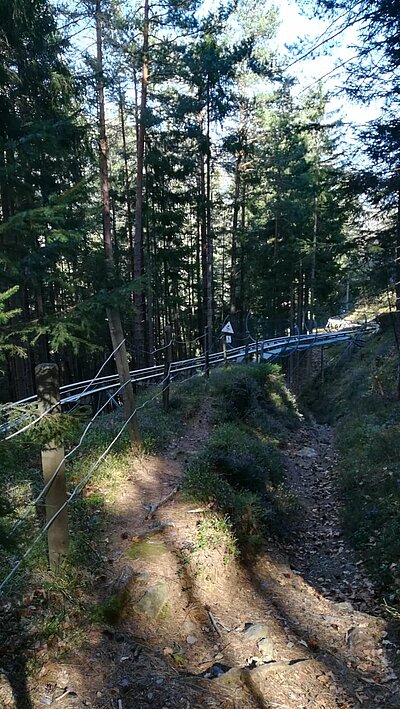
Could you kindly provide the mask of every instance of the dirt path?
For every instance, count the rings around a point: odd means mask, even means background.
[[[252,564],[237,560],[227,564],[225,549],[220,545],[197,548],[198,530],[207,512],[195,509],[179,496],[174,496],[147,520],[149,506],[165,497],[179,482],[187,462],[209,435],[209,412],[207,407],[190,420],[163,455],[137,460],[117,499],[108,506],[112,522],[108,532],[108,574],[93,579],[101,601],[114,592],[116,579],[128,576],[128,600],[122,619],[115,626],[91,626],[80,649],[60,661],[43,665],[39,683],[31,688],[32,702],[30,709],[53,705],[63,709],[91,707],[95,709],[167,709],[217,707],[224,709],[335,709],[400,707],[400,689],[386,653],[391,647],[384,620],[371,614],[375,604],[374,593],[360,565],[347,548],[340,530],[335,489],[334,456],[330,429],[323,427],[305,427],[293,436],[286,454],[288,481],[302,499],[304,520],[293,541],[282,550],[271,540]],[[154,535],[155,528],[162,527],[163,531]]]
[[[337,456],[333,442],[333,431],[328,425],[305,426],[291,439],[286,457],[287,483],[297,494],[302,507],[300,524],[294,540],[286,546],[293,567],[299,571],[305,579],[321,592],[325,597],[337,601],[350,601],[357,610],[379,612],[373,586],[363,568],[363,564],[349,547],[344,537],[339,518],[341,504],[337,491]]]

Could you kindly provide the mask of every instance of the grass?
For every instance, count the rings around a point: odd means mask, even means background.
[[[6,588],[1,601],[6,612],[9,603],[22,608],[27,604],[35,605],[35,612],[31,612],[22,632],[19,624],[15,633],[26,646],[27,652],[33,653],[32,647],[46,645],[49,638],[59,641],[71,647],[80,642],[75,630],[96,619],[108,622],[120,612],[115,603],[111,602],[103,608],[96,597],[96,587],[107,566],[107,544],[105,540],[108,523],[107,505],[115,499],[130,470],[132,456],[127,435],[123,434],[95,471],[84,490],[69,507],[70,523],[70,553],[58,575],[48,572],[45,535],[40,540],[10,584]],[[41,444],[59,434],[61,423],[68,423],[63,427],[66,451],[76,445],[90,416],[86,407],[71,416],[56,417],[53,427],[46,424],[8,442],[0,443],[0,478],[2,489],[0,504],[0,566],[3,578],[39,532],[43,524],[43,511],[34,509],[21,528],[21,533],[8,540],[6,535],[43,486],[40,459]],[[195,412],[209,387],[204,379],[197,378],[172,386],[170,411],[166,415],[162,410],[159,396],[139,411],[138,417],[143,439],[143,449],[140,455],[149,455],[163,449],[180,430],[184,420]],[[89,430],[81,446],[66,464],[68,490],[72,489],[84,476],[111,442],[120,429],[123,418],[120,410],[100,417]],[[9,624],[5,622],[0,630],[0,644],[7,648],[14,637]],[[147,389],[138,395],[137,402],[139,406],[154,395],[155,389]],[[36,598],[37,588],[42,594],[40,604],[32,603],[31,598]]]
[[[265,534],[282,532],[289,528],[297,507],[297,500],[283,485],[283,466],[280,448],[284,443],[290,430],[299,424],[301,417],[290,394],[287,390],[278,366],[264,365],[241,365],[214,372],[210,380],[210,396],[214,403],[214,427],[205,448],[186,472],[184,483],[184,492],[191,500],[211,504],[215,514],[229,520],[240,547],[247,553],[255,551],[261,546]]]
[[[365,563],[378,588],[389,604],[398,606],[400,602],[400,437],[399,404],[396,394],[396,384],[398,357],[392,329],[388,328],[379,334],[370,337],[364,349],[355,352],[351,359],[327,373],[325,385],[307,393],[308,402],[319,419],[333,423],[336,428],[336,439],[339,452],[340,488],[344,505],[343,520],[346,531],[358,553]]]
[[[239,550],[232,524],[227,515],[224,516],[210,513],[198,524],[196,540],[194,548],[194,553],[200,552],[205,549],[220,550],[226,565],[239,555]]]
[[[201,402],[209,396],[214,419],[214,428],[208,444],[188,470],[185,479],[185,495],[210,504],[210,511],[198,526],[195,549],[199,554],[210,548],[221,552],[225,563],[229,563],[241,551],[253,551],[259,548],[266,533],[280,531],[293,516],[296,504],[282,483],[281,451],[290,430],[299,424],[301,417],[277,367],[264,364],[259,366],[244,365],[211,372],[210,381],[200,377],[172,385],[169,413],[163,413],[159,397],[138,411],[139,424],[143,438],[143,449],[140,455],[151,455],[164,448],[181,430],[184,421],[198,411]],[[94,472],[83,493],[75,499],[69,510],[71,534],[70,554],[57,576],[47,570],[45,534],[7,589],[2,601],[5,611],[10,604],[21,609],[32,606],[22,630],[18,621],[13,632],[5,622],[0,630],[0,642],[7,651],[9,641],[18,636],[33,661],[38,647],[54,644],[54,657],[80,644],[85,627],[93,621],[115,622],[121,614],[119,599],[100,600],[97,593],[107,565],[107,548],[108,506],[117,496],[130,470],[132,456],[127,435],[123,434]],[[39,452],[44,441],[59,434],[62,419],[57,419],[54,430],[47,425],[7,443],[0,444],[0,479],[2,486],[0,510],[0,567],[6,571],[11,568],[43,526],[41,510],[34,510],[22,526],[22,533],[6,543],[5,536],[43,486]],[[117,411],[98,418],[88,432],[82,444],[66,465],[68,490],[72,490],[107,447],[121,428],[122,413]],[[66,451],[77,444],[90,415],[87,409],[79,410],[66,420]],[[140,393],[137,399],[139,407],[155,393],[150,389]]]

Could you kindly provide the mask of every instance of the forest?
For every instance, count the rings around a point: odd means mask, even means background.
[[[184,0],[137,3],[120,0],[79,0],[62,4],[48,0],[2,0],[0,35],[0,242],[1,400],[6,401],[27,397],[35,390],[34,369],[39,362],[56,361],[64,384],[90,375],[103,360],[119,332],[124,334],[130,369],[156,363],[155,351],[164,344],[164,328],[171,325],[179,357],[220,349],[220,328],[229,316],[235,328],[234,344],[244,342],[250,330],[253,338],[307,332],[325,325],[327,317],[343,314],[359,298],[398,288],[399,202],[399,125],[397,116],[399,39],[395,31],[398,3],[319,0],[306,13],[332,19],[324,37],[313,46],[306,39],[293,49],[292,62],[281,55],[276,40],[280,19],[276,6],[244,0],[221,4]],[[348,63],[345,90],[360,112],[370,100],[379,101],[381,117],[354,127],[352,142],[345,139],[352,130],[330,106],[330,95],[322,78],[299,90],[295,67],[301,56],[325,51],[347,27],[358,26],[357,61]]]
[[[0,0],[0,707],[6,709],[314,709],[399,709],[400,705],[400,241],[399,0],[38,0]]]

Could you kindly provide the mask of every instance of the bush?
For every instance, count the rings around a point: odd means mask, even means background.
[[[246,545],[262,533],[265,517],[260,500],[257,495],[249,491],[241,490],[236,490],[213,469],[209,461],[205,458],[198,458],[189,468],[184,475],[183,492],[191,499],[195,501],[214,505],[220,511],[228,515],[240,543]]]
[[[211,394],[216,398],[219,421],[235,421],[246,422],[260,432],[283,439],[287,437],[287,429],[293,429],[298,425],[301,418],[296,406],[295,399],[285,386],[284,378],[277,365],[262,364],[258,365],[238,365],[213,373]]]
[[[210,459],[218,469],[232,481],[236,479],[236,484],[247,489],[265,490],[267,482],[278,482],[282,476],[282,465],[280,453],[272,444],[261,440],[252,432],[232,423],[226,423],[217,427],[211,435],[207,447],[207,453]]]

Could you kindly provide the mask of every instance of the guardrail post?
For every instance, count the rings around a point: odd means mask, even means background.
[[[169,405],[170,379],[170,368],[172,360],[172,330],[171,326],[166,326],[164,335],[165,341],[165,350],[164,371],[163,394],[163,403],[164,411],[168,411]]]
[[[210,353],[210,344],[209,327],[205,325],[204,332],[204,338],[205,368],[205,373],[206,377],[209,377],[210,371],[209,357]]]
[[[264,340],[262,340],[261,344],[260,361],[261,362],[265,361],[264,360]]]
[[[245,351],[244,362],[247,363],[248,361],[248,353],[249,347],[247,342],[245,346]]]
[[[258,342],[258,338],[256,341],[256,352],[255,350],[256,358],[256,362],[258,365],[259,361],[259,354],[258,347],[259,343]]]
[[[226,367],[228,366],[227,351],[226,335],[224,333],[223,338],[223,350],[224,366]]]
[[[46,485],[53,476],[56,470],[59,469],[45,497],[46,519],[48,523],[63,506],[67,500],[65,466],[60,464],[64,457],[64,446],[57,440],[52,440],[43,446],[41,453],[41,458],[44,484]],[[57,364],[39,364],[35,370],[35,375],[38,400],[38,409],[40,414],[51,408],[51,413],[61,413],[61,406],[56,404],[60,402],[59,374]],[[57,570],[63,558],[68,553],[69,543],[68,514],[65,506],[50,526],[48,530],[48,550],[49,562],[51,570]]]

